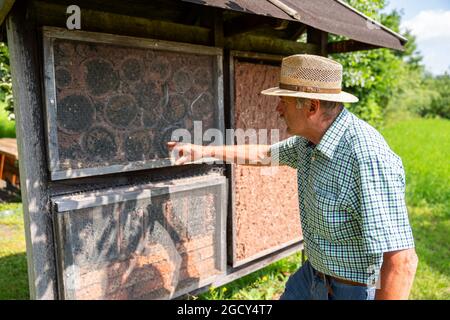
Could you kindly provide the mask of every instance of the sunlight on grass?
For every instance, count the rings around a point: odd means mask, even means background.
[[[0,101],[0,138],[8,137],[13,138],[15,137],[15,122],[8,119],[8,117],[7,113],[4,109],[5,103],[2,101]]]
[[[271,300],[278,299],[284,290],[284,286],[290,274],[294,272],[300,267],[301,261],[301,253],[297,253],[278,261],[258,271],[237,280],[231,283],[218,288],[212,288],[207,292],[197,297],[192,297],[192,299],[217,300],[234,300],[238,299],[249,300]]]
[[[392,149],[402,158],[406,173],[407,185],[407,200],[410,220],[412,227],[416,245],[416,250],[419,257],[419,265],[410,299],[450,299],[450,248],[449,244],[450,217],[450,121],[437,119],[413,119],[400,122],[386,128],[383,132]]]
[[[24,227],[22,209],[22,205],[19,203],[4,204],[0,203],[0,212],[11,209],[14,213],[6,216],[0,215],[0,300],[5,299],[29,299],[28,287],[27,266],[26,261]]]

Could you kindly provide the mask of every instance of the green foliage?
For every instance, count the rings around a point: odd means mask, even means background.
[[[5,103],[4,101],[0,101],[0,138],[2,138],[7,137],[12,138],[16,137],[15,128],[15,122],[14,120],[10,120],[8,113],[5,109]]]
[[[5,107],[4,107],[7,112],[10,119],[14,119],[14,111],[12,89],[12,84],[11,77],[9,56],[9,52],[8,48],[5,43],[1,42],[0,45],[0,99],[5,102]]]
[[[348,108],[357,115],[375,126],[381,126],[385,109],[393,92],[398,85],[398,75],[404,72],[404,66],[402,61],[389,50],[385,49],[376,49],[378,50],[356,52],[352,53],[338,55],[333,57],[342,64],[344,69],[343,78],[343,85],[345,89],[359,97],[360,102],[355,104],[349,105]]]
[[[440,117],[450,119],[450,76],[447,72],[443,75],[432,78],[432,77],[428,76],[425,81],[430,91],[434,91],[435,93],[431,98],[430,103],[424,104],[417,108],[417,112],[422,116],[427,117]]]
[[[410,79],[410,73],[420,74],[422,70],[420,63],[422,58],[418,52],[415,38],[408,32],[405,36],[409,39],[404,52],[400,52],[386,49],[380,49],[332,55],[332,58],[340,62],[343,66],[343,85],[344,90],[355,94],[361,101],[347,106],[351,111],[378,128],[383,124],[386,111],[390,103],[402,89],[404,85],[403,79]],[[401,20],[401,13],[394,11],[388,14],[381,14],[381,10],[385,7],[387,1],[381,0],[374,1],[356,0],[347,0],[348,3],[369,17],[380,22],[394,31],[398,32]],[[343,37],[330,36],[330,41],[340,41]],[[368,28],[376,26],[368,22]]]

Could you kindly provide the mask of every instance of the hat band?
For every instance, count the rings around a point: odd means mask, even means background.
[[[334,89],[322,88],[310,86],[290,85],[289,84],[279,83],[279,88],[282,89],[293,91],[305,92],[310,93],[316,93],[333,94],[337,94],[341,93],[341,89]]]

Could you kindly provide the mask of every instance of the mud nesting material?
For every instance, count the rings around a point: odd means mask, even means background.
[[[288,167],[263,168],[235,165],[233,169],[235,178],[234,182],[235,197],[233,207],[233,238],[232,259],[234,264],[238,265],[297,241],[301,239],[301,232],[298,202],[296,170]],[[260,95],[261,90],[278,85],[280,67],[268,65],[235,61],[235,103],[235,128],[248,129],[267,129],[270,137],[270,129],[280,129],[280,140],[287,138],[286,126],[283,120],[278,117],[275,108],[278,102],[277,98]],[[270,144],[277,141],[266,141]]]

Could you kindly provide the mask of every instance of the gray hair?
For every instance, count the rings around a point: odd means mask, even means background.
[[[338,108],[343,106],[344,105],[340,102],[338,102],[330,101],[320,100],[320,104],[325,113],[329,113],[332,112]],[[312,99],[302,98],[296,98],[296,107],[297,109],[301,109],[305,104],[306,102],[311,100]]]

